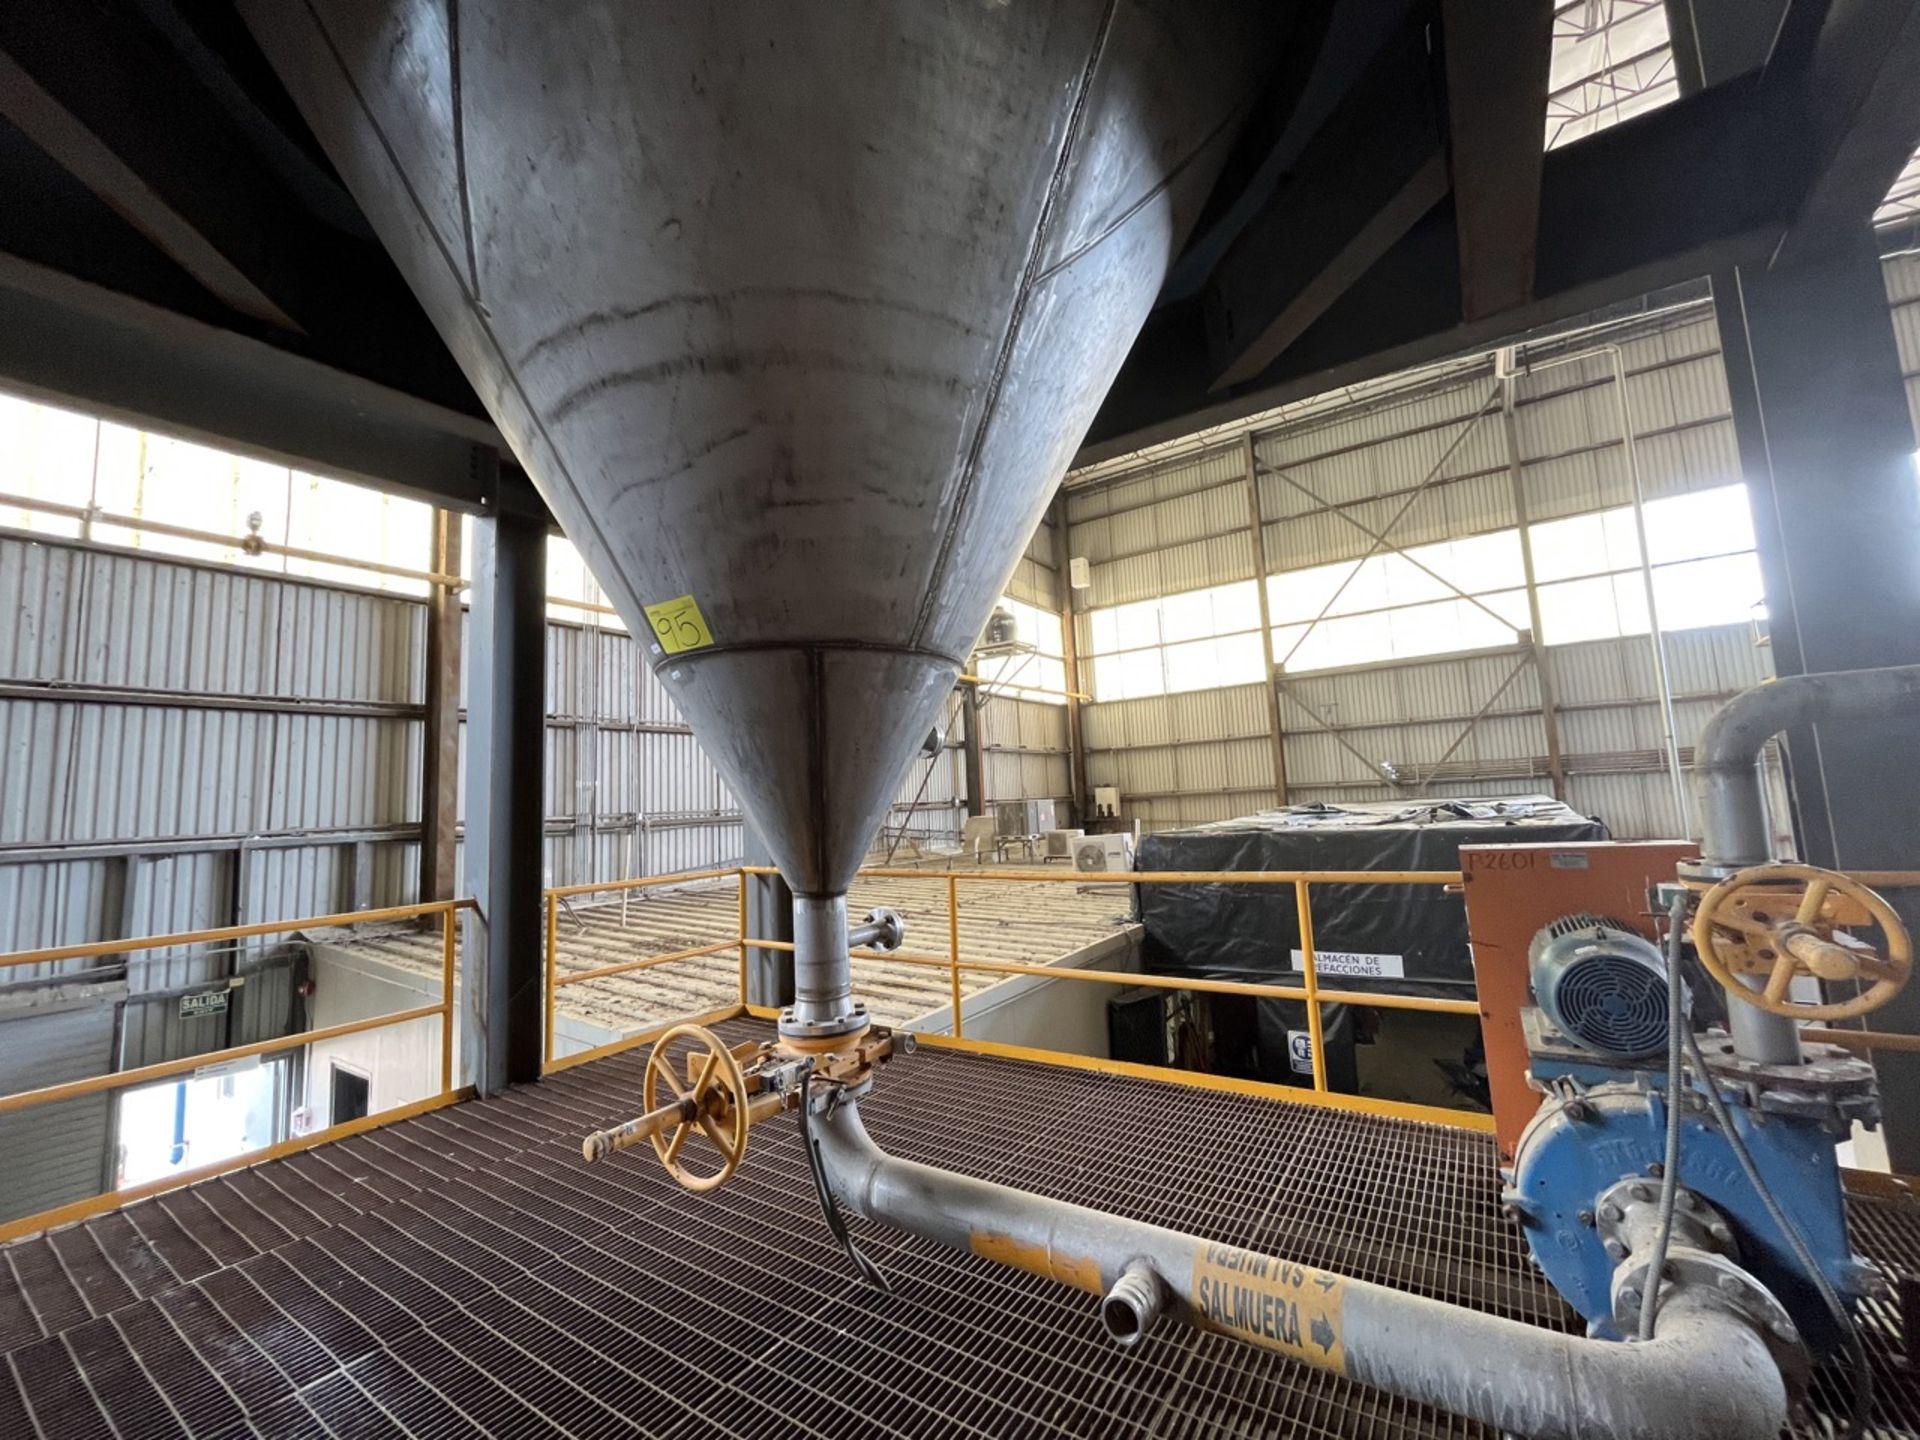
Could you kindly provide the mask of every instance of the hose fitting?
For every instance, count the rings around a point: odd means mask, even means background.
[[[1100,1315],[1108,1334],[1121,1346],[1133,1346],[1143,1339],[1165,1308],[1168,1299],[1166,1287],[1155,1270],[1145,1260],[1134,1260],[1129,1264],[1101,1302]]]

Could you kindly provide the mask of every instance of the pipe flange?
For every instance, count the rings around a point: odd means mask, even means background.
[[[1738,864],[1718,862],[1701,857],[1691,857],[1680,860],[1676,865],[1676,873],[1679,879],[1693,888],[1707,888],[1727,878],[1744,867]]]
[[[1698,1037],[1709,1073],[1724,1088],[1738,1088],[1750,1108],[1819,1124],[1840,1135],[1848,1134],[1854,1121],[1870,1125],[1878,1123],[1881,1113],[1877,1075],[1870,1061],[1833,1046],[1805,1042],[1802,1063],[1782,1066],[1739,1056],[1734,1040],[1717,1030]]]
[[[850,1010],[840,1015],[821,1020],[799,1020],[793,1006],[781,1011],[777,1027],[779,1035],[802,1039],[826,1039],[858,1032],[867,1028],[870,1022],[866,1006],[863,1002],[854,1001]]]
[[[1803,1395],[1811,1376],[1811,1361],[1804,1343],[1786,1308],[1761,1282],[1728,1257],[1676,1244],[1669,1250],[1659,1299],[1662,1305],[1671,1304],[1680,1292],[1704,1300],[1750,1324],[1779,1368],[1791,1396]],[[1615,1323],[1624,1336],[1637,1332],[1651,1257],[1639,1257],[1615,1269],[1611,1290]]]
[[[906,937],[906,921],[898,911],[888,907],[877,907],[867,913],[862,929],[874,932],[867,941],[867,947],[888,954],[900,948]]]
[[[1632,1177],[1613,1185],[1596,1197],[1593,1210],[1595,1228],[1610,1258],[1618,1264],[1651,1251],[1659,1228],[1660,1180]],[[1676,1205],[1672,1220],[1672,1247],[1722,1255],[1737,1261],[1738,1248],[1732,1228],[1721,1210],[1683,1185],[1676,1190]]]

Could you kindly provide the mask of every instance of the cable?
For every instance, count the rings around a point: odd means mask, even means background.
[[[813,1134],[810,1117],[813,1095],[810,1082],[803,1081],[798,1114],[799,1127],[817,1197],[830,1232],[840,1242],[849,1261],[859,1276],[868,1284],[884,1293],[893,1294],[892,1287],[885,1275],[858,1247],[845,1220],[827,1176],[818,1141]],[[837,1103],[830,1095],[829,1105]]]
[[[1683,1013],[1682,944],[1687,907],[1686,893],[1677,893],[1670,909],[1667,948],[1669,1023],[1665,1145],[1656,1237],[1643,1289],[1638,1326],[1638,1340],[1645,1341],[1654,1337],[1661,1285],[1671,1236],[1679,1186],[1682,1098],[1682,1053],[1685,1035],[1691,1034],[1690,1018]]]
[[[1743,1139],[1735,1129],[1730,1113],[1708,1070],[1697,1039],[1688,1028],[1685,1037],[1689,1057],[1710,1108],[1750,1185],[1756,1191],[1771,1221],[1786,1239],[1795,1257],[1839,1327],[1854,1364],[1855,1387],[1852,1407],[1845,1433],[1846,1440],[1855,1440],[1863,1434],[1873,1399],[1873,1378],[1868,1354],[1850,1315],[1820,1268],[1806,1239],[1769,1190]]]

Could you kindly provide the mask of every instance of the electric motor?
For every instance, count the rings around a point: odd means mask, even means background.
[[[1536,1001],[1555,1027],[1571,1040],[1610,1059],[1638,1059],[1658,1053],[1666,1046],[1669,1028],[1668,983],[1665,962],[1657,947],[1620,922],[1589,914],[1563,917],[1536,933],[1529,950],[1530,977]]]

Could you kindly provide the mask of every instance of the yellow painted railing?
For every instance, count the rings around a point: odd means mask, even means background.
[[[1320,988],[1311,914],[1311,887],[1316,884],[1457,886],[1462,880],[1458,871],[1194,871],[1126,871],[1094,874],[1060,870],[991,869],[947,872],[947,953],[943,956],[911,951],[854,951],[856,958],[948,969],[953,1039],[965,1041],[963,972],[1040,976],[1053,980],[1134,987],[1139,986],[1302,1002],[1306,1006],[1311,1047],[1312,1094],[1321,1100],[1337,1094],[1327,1086],[1321,1005],[1339,1003],[1478,1017],[1476,1002]],[[962,883],[1040,883],[1125,886],[1208,885],[1288,886],[1293,892],[1300,940],[1302,984],[1290,986],[1051,966],[1042,964],[966,959],[961,955],[959,890]],[[922,870],[876,868],[859,871],[864,879],[939,879]],[[789,952],[792,943],[742,936],[742,948]],[[743,875],[770,876],[779,873],[771,867],[742,866]]]
[[[908,880],[943,884],[946,894],[945,946],[942,952],[854,950],[854,959],[947,971],[952,1037],[921,1036],[929,1044],[1119,1073],[1143,1074],[1214,1089],[1480,1128],[1491,1123],[1481,1112],[1383,1102],[1330,1090],[1326,1076],[1322,1006],[1348,1004],[1478,1018],[1477,1002],[1326,988],[1321,983],[1311,917],[1312,886],[1332,884],[1453,886],[1462,881],[1458,871],[1122,872],[1091,874],[1063,870],[998,869],[938,872],[906,868],[874,868],[859,871],[860,880]],[[962,886],[994,883],[1096,885],[1280,885],[1291,889],[1300,928],[1301,984],[1282,985],[1063,967],[1038,963],[966,958],[961,941]],[[1170,1067],[1142,1066],[972,1040],[965,1037],[965,974],[1038,977],[1074,983],[1156,988],[1302,1002],[1306,1006],[1312,1055],[1312,1088],[1203,1075]],[[682,1019],[707,1025],[740,1013],[766,1018],[776,1012],[748,1005],[747,962],[751,951],[792,953],[793,942],[751,936],[747,926],[747,881],[778,874],[771,866],[745,866],[551,888],[546,897],[546,1071],[550,1073],[651,1042],[671,1021],[587,1050],[556,1057],[556,1007],[559,993],[570,984],[738,950],[737,1004]],[[735,934],[712,943],[564,973],[559,964],[559,905],[566,897],[603,895],[733,878],[740,886]]]
[[[0,1115],[187,1075],[214,1065],[436,1017],[441,1020],[439,1092],[427,1098],[133,1186],[112,1190],[44,1212],[0,1223],[0,1242],[85,1218],[140,1199],[449,1104],[468,1093],[454,1088],[454,1006],[458,911],[474,906],[472,900],[450,900],[330,915],[54,947],[0,955],[0,974],[25,966],[270,936],[342,926],[437,916],[440,922],[441,1000],[392,1013],[0,1096]]]
[[[747,929],[747,871],[739,866],[604,882],[593,882],[548,888],[545,892],[545,956],[543,1073],[552,1073],[650,1042],[673,1023],[712,1024],[739,1015],[747,1002],[747,951],[743,943]],[[559,967],[558,920],[561,901],[577,896],[635,891],[732,878],[738,886],[737,927],[733,937],[713,943],[565,973]],[[656,1026],[610,1043],[562,1056],[556,1056],[557,1003],[559,991],[567,986],[677,962],[734,951],[738,949],[737,1003]]]

